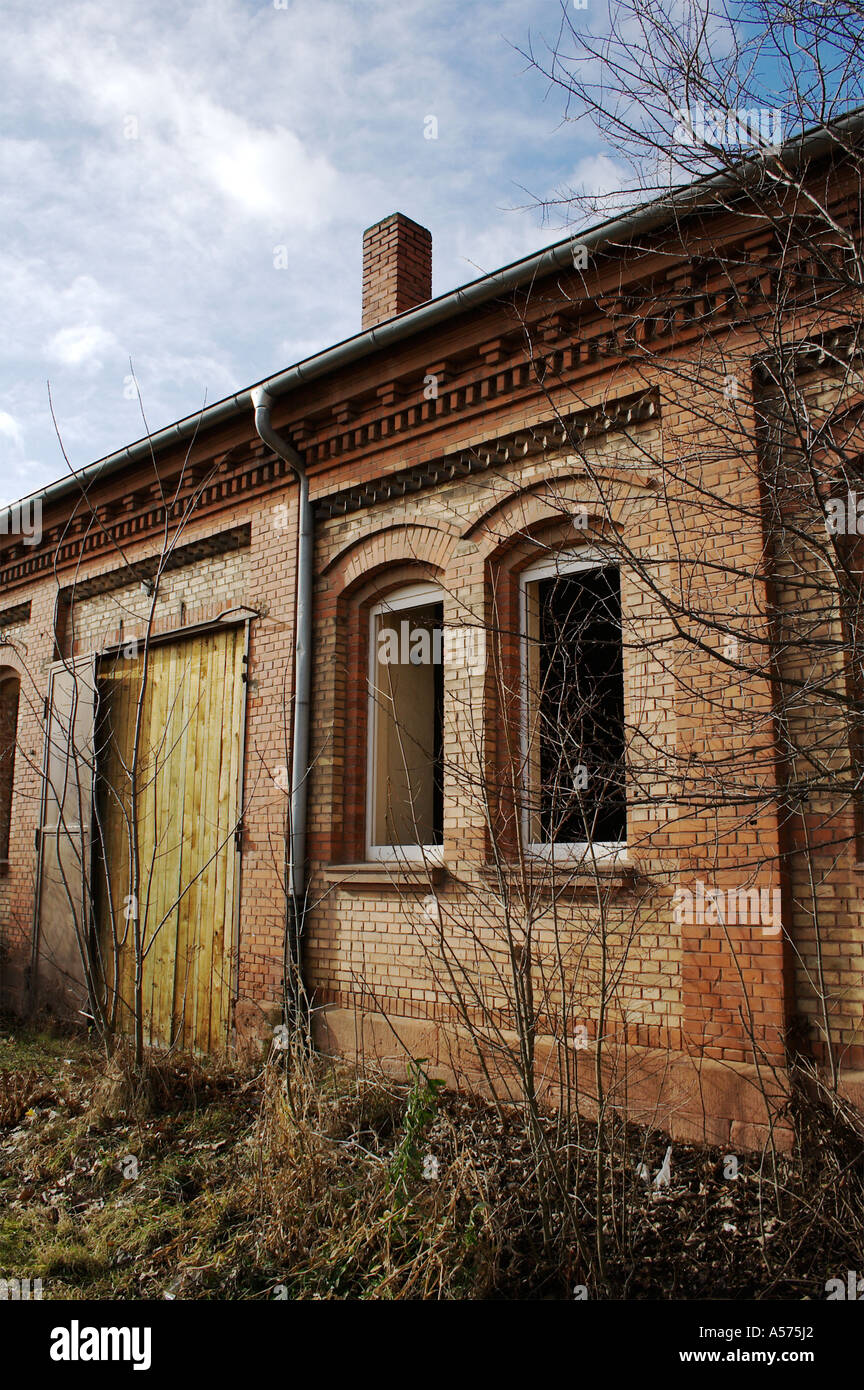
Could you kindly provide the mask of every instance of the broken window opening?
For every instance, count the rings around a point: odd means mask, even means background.
[[[14,672],[7,670],[0,673],[0,872],[5,872],[8,864],[11,824],[20,687],[19,677]]]
[[[527,570],[522,577],[523,647],[523,752],[525,772],[525,835],[533,851],[550,852],[621,851],[627,836],[622,618],[619,568],[600,557],[590,559],[561,556]]]

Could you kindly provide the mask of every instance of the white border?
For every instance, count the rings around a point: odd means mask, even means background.
[[[530,795],[529,775],[528,718],[529,700],[527,610],[527,587],[529,583],[559,575],[608,566],[618,563],[600,548],[581,547],[554,553],[523,570],[519,577],[520,673],[520,748],[523,770],[523,789],[527,800]],[[523,841],[529,854],[538,858],[562,862],[602,860],[626,861],[627,855],[627,841],[601,842],[529,842],[530,812],[527,804],[522,807],[522,825]]]
[[[415,863],[430,862],[439,866],[443,861],[443,845],[398,844],[376,845],[370,840],[375,822],[375,771],[377,764],[377,707],[373,693],[376,689],[376,660],[375,619],[383,613],[406,610],[444,601],[443,589],[433,583],[425,582],[400,588],[383,600],[374,605],[369,614],[369,651],[367,697],[367,729],[365,850],[368,861],[405,862]]]

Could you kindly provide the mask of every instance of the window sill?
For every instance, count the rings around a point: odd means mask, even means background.
[[[442,864],[382,860],[352,863],[326,865],[320,870],[326,882],[333,884],[350,891],[361,891],[367,888],[385,888],[396,890],[428,891],[430,885],[440,885],[448,876]]]
[[[583,895],[595,892],[598,887],[624,892],[633,890],[642,876],[637,865],[622,855],[603,857],[592,864],[583,857],[557,859],[553,862],[544,856],[529,855],[525,857],[531,892],[555,895],[566,894]],[[520,872],[518,862],[509,861],[500,865],[500,869],[511,888],[518,882]],[[480,876],[491,886],[498,883],[499,865],[487,863],[479,867]]]
[[[558,845],[553,852],[552,846],[540,844],[528,844],[525,851],[526,858],[534,863],[551,865],[554,861],[556,868],[578,868],[584,866],[591,872],[595,867],[599,873],[615,867],[632,868],[632,861],[629,857],[626,842],[605,842],[595,846],[593,856],[589,846],[583,844],[567,845]]]

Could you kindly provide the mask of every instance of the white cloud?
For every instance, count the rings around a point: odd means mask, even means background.
[[[0,436],[9,441],[19,450],[23,446],[23,433],[20,425],[14,417],[7,412],[0,410]]]
[[[574,191],[586,194],[603,196],[620,191],[628,176],[627,170],[607,154],[601,153],[588,156],[578,162],[570,175],[569,182]]]
[[[8,0],[4,12],[4,80],[0,88],[0,213],[4,228],[0,280],[5,319],[13,328],[0,337],[0,400],[27,440],[26,492],[66,471],[48,408],[47,377],[62,439],[75,468],[120,447],[143,432],[139,406],[125,388],[131,359],[153,430],[359,330],[361,235],[364,226],[398,209],[431,227],[434,241],[434,291],[440,293],[551,242],[557,230],[542,229],[535,209],[511,211],[525,187],[549,188],[598,152],[585,131],[558,130],[558,113],[543,105],[544,87],[509,45],[549,19],[549,0],[499,0],[492,9],[450,0],[289,0],[289,10],[276,10],[265,0],[203,0],[179,9],[173,0],[65,1],[61,7]],[[0,479],[18,478],[25,448],[0,428]],[[423,120],[431,112],[439,119],[439,140],[423,140]],[[273,247],[287,247],[287,269],[274,268]],[[612,173],[602,162],[585,168],[608,179]]]
[[[84,367],[92,371],[100,369],[107,354],[116,351],[118,346],[114,335],[100,326],[92,324],[79,324],[64,328],[52,335],[45,348],[46,356],[66,366],[75,368]]]
[[[243,217],[280,218],[289,225],[312,227],[331,214],[338,181],[328,157],[308,151],[300,137],[283,123],[268,121],[257,111],[249,117],[237,112],[201,88],[211,77],[206,63],[186,53],[183,65],[162,60],[152,65],[146,53],[121,54],[119,42],[109,41],[87,29],[70,34],[56,18],[36,32],[43,59],[43,74],[59,86],[71,89],[79,118],[98,124],[113,147],[114,158],[137,158],[147,166],[147,176],[175,182],[188,199],[216,192]]]

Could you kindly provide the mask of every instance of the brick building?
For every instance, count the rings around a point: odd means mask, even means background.
[[[148,1038],[211,1048],[267,1037],[302,975],[319,1044],[401,1065],[407,1052],[456,1082],[508,1087],[519,1063],[518,1013],[532,1010],[536,1074],[551,1096],[562,1082],[592,1092],[597,1036],[604,1038],[603,1078],[614,1101],[680,1135],[758,1144],[766,1134],[765,1076],[783,1077],[790,1042],[819,1057],[819,1014],[829,1008],[849,1090],[863,1065],[864,933],[858,903],[858,834],[848,802],[814,805],[810,831],[824,843],[822,936],[801,904],[806,866],[776,787],[775,672],[756,660],[733,698],[723,686],[723,623],[695,642],[668,598],[684,582],[757,630],[785,573],[764,566],[769,527],[760,499],[767,400],[760,319],[778,248],[776,230],[746,194],[719,198],[711,187],[639,208],[433,301],[430,233],[398,213],[364,233],[363,332],[265,382],[266,394],[243,391],[46,489],[40,539],[0,536],[0,909],[4,1003],[92,1012],[94,988],[118,1026],[129,1026],[136,934],[144,933],[140,991]],[[596,834],[584,832],[548,788],[549,754],[531,662],[544,661],[544,622],[569,623],[588,593],[604,609],[591,641],[619,655],[589,677],[606,711],[607,798],[589,802]],[[840,224],[858,227],[858,182],[818,137],[807,146],[810,170]],[[717,367],[690,372],[722,338],[723,374],[736,380],[737,466],[717,448]],[[759,795],[716,801],[703,784],[721,766],[759,766]],[[789,329],[809,343],[849,328],[849,305],[832,303],[816,322],[795,311]],[[704,911],[704,882],[761,907],[745,924]],[[803,388],[815,399],[841,392],[823,356]],[[311,636],[297,629],[304,543],[310,567]],[[598,738],[569,706],[557,716],[594,749]],[[400,644],[424,639],[438,656],[414,663]],[[649,284],[652,310],[633,319],[634,290]],[[735,500],[734,523],[711,520],[717,498]],[[628,747],[610,751],[608,729],[620,724]],[[698,488],[677,464],[699,459]]]

